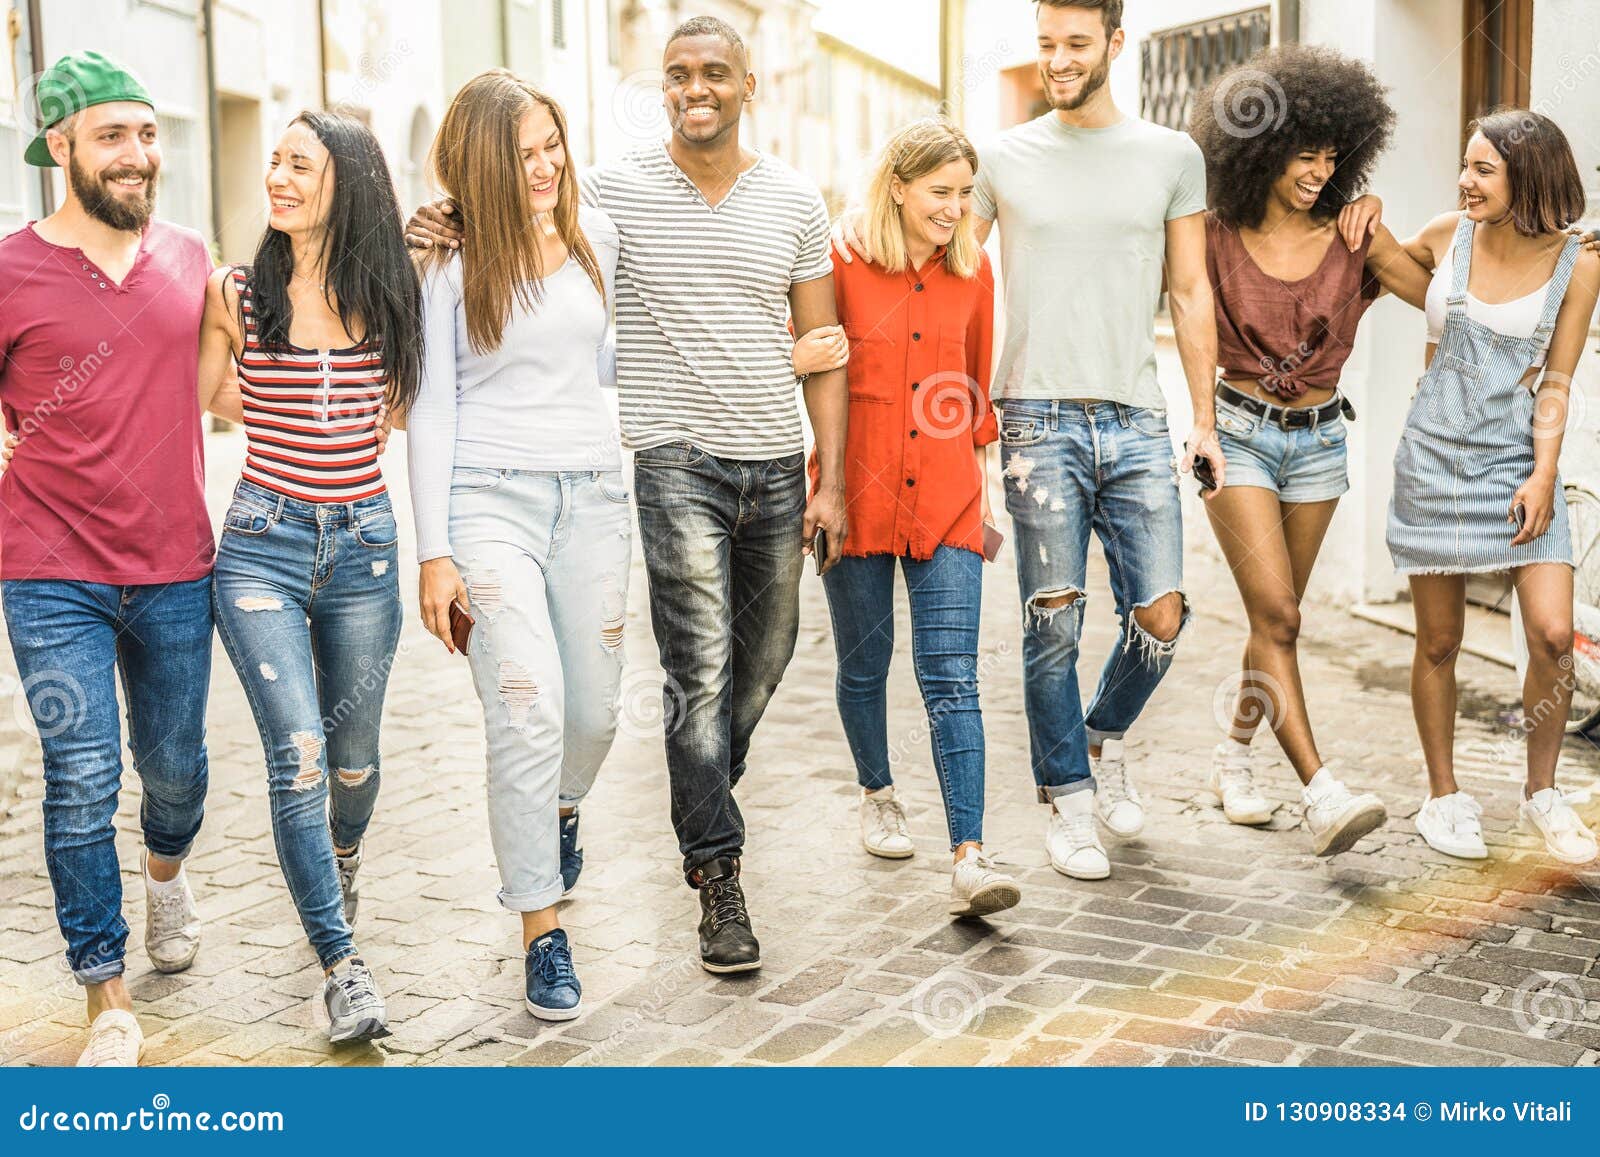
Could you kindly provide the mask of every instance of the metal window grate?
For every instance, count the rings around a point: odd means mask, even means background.
[[[158,213],[166,220],[195,229],[208,236],[211,230],[206,218],[208,175],[205,155],[195,147],[196,128],[193,119],[157,113],[157,119],[163,159],[158,190]]]
[[[1141,42],[1141,115],[1146,119],[1180,131],[1186,128],[1195,95],[1211,80],[1241,63],[1271,42],[1270,8],[1263,7],[1152,34]]]
[[[0,120],[0,230],[6,230],[6,222],[19,222],[25,206],[25,178],[22,157],[24,142],[17,128],[9,123]]]
[[[566,13],[564,0],[552,0],[551,16],[552,43],[555,48],[562,49],[567,47]]]

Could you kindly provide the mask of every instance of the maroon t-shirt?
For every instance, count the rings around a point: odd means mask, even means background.
[[[1350,355],[1361,316],[1382,291],[1376,278],[1365,269],[1371,238],[1364,239],[1358,251],[1351,253],[1341,238],[1335,235],[1319,267],[1307,278],[1285,282],[1264,272],[1250,256],[1236,230],[1207,213],[1207,261],[1215,303],[1219,364],[1226,379],[1253,379],[1285,400],[1301,397],[1309,388],[1337,388],[1343,365]]]
[[[211,262],[203,240],[191,230],[154,220],[147,228],[135,264],[119,287],[78,249],[50,245],[29,226],[0,240],[0,410],[7,429],[24,437],[0,483],[0,579],[57,579],[124,585],[159,584],[203,578],[211,571],[214,544],[204,499],[202,424],[197,402],[198,338]]]

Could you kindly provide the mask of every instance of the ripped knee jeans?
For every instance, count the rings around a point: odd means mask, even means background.
[[[620,471],[541,472],[455,468],[452,478],[449,527],[454,561],[466,584],[475,621],[467,657],[484,716],[487,745],[487,795],[490,833],[501,878],[500,904],[513,912],[536,912],[555,904],[562,892],[559,857],[559,808],[576,806],[588,792],[612,743],[618,721],[632,528],[628,494]]]
[[[282,871],[306,933],[324,969],[356,952],[345,918],[333,847],[353,847],[364,837],[379,791],[379,728],[388,677],[401,628],[396,522],[386,493],[349,503],[301,501],[241,480],[226,516],[217,554],[213,592],[216,626],[246,693],[264,747],[274,839]]]
[[[1182,591],[1182,522],[1174,453],[1164,412],[1114,403],[1027,400],[1002,402],[1000,426],[1007,510],[1013,519],[1024,627],[1024,685],[1033,771],[1041,800],[1094,786],[1088,759],[1089,745],[1121,738],[1132,726],[1169,667],[1189,608]],[[1103,545],[1120,632],[1089,705],[1083,708],[1076,668],[1083,621],[1088,608],[1087,559],[1091,531]]]

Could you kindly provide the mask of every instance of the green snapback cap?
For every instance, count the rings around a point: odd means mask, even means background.
[[[32,94],[33,109],[37,115],[38,132],[24,152],[26,162],[37,167],[55,167],[46,140],[46,131],[68,117],[92,106],[119,101],[134,101],[155,107],[149,93],[134,75],[102,54],[91,50],[65,55],[40,76]]]

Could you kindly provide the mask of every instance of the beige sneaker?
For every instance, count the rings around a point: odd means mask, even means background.
[[[90,1027],[90,1040],[77,1063],[77,1067],[134,1067],[138,1065],[144,1038],[138,1022],[131,1012],[120,1009],[109,1009],[98,1015]]]
[[[896,797],[894,787],[890,786],[871,793],[863,792],[860,803],[860,824],[863,847],[871,854],[882,858],[897,859],[910,858],[914,853],[914,844],[910,835],[903,806]]]
[[[1563,863],[1573,865],[1587,864],[1600,856],[1600,845],[1574,809],[1569,799],[1557,788],[1552,787],[1537,792],[1521,801],[1519,811],[1522,822],[1543,836],[1549,855]]]
[[[979,850],[970,852],[954,865],[949,913],[956,916],[983,916],[1015,906],[1020,900],[1020,890],[1015,880],[999,871],[992,860]]]
[[[146,900],[146,920],[144,944],[152,965],[162,973],[176,973],[190,968],[200,948],[201,924],[185,871],[181,865],[175,879],[165,882],[156,882],[148,872],[148,852],[142,861]]]
[[[1354,794],[1327,769],[1323,767],[1302,790],[1305,825],[1312,838],[1314,855],[1331,856],[1347,851],[1358,841],[1384,823],[1387,818],[1386,808],[1377,796],[1370,793]]]
[[[1214,748],[1208,788],[1231,823],[1248,826],[1258,826],[1270,822],[1277,805],[1264,798],[1254,786],[1250,747],[1225,739]]]
[[[1109,859],[1095,829],[1095,794],[1083,789],[1054,797],[1046,839],[1047,849],[1053,869],[1075,879],[1090,880],[1106,879],[1110,874]]]

